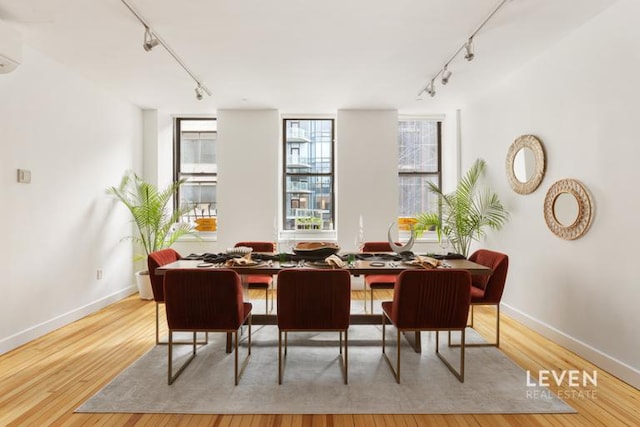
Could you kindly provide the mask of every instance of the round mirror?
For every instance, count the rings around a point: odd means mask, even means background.
[[[522,135],[515,140],[510,147],[506,159],[506,169],[509,182],[514,191],[520,194],[528,194],[534,191],[540,184],[544,175],[545,167],[545,158],[542,144],[538,138],[533,135]]]
[[[573,224],[577,220],[579,213],[579,208],[578,201],[573,194],[566,192],[561,192],[556,198],[553,205],[553,214],[555,218],[562,226],[567,227]]]
[[[563,239],[572,240],[580,237],[589,229],[592,219],[592,202],[589,194],[587,190],[579,181],[572,179],[563,179],[554,183],[549,189],[545,197],[544,206],[544,212],[545,220],[549,229],[555,234]]]
[[[513,172],[517,180],[522,183],[526,183],[528,181],[532,178],[534,174],[535,162],[535,158],[532,150],[528,147],[522,147],[516,154],[514,159],[513,166]]]

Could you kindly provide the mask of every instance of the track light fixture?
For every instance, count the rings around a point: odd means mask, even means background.
[[[203,81],[198,78],[167,43],[152,28],[148,21],[126,0],[120,0],[140,22],[144,26],[145,30],[143,48],[147,51],[151,51],[156,45],[161,45],[174,59],[189,75],[193,79],[197,85],[196,90],[196,99],[201,100],[205,93],[210,97],[212,94]]]
[[[143,47],[146,52],[151,51],[154,47],[158,45],[159,43],[158,39],[152,34],[149,28],[145,26],[145,31],[144,38]]]
[[[449,64],[455,59],[460,52],[465,51],[464,58],[468,61],[473,60],[475,56],[474,51],[473,42],[476,35],[498,11],[508,0],[500,0],[491,12],[469,37],[468,37],[466,42],[456,50],[454,54],[446,61],[444,66],[440,69],[420,91],[418,94],[418,98],[424,93],[426,93],[432,97],[435,95],[435,88],[434,83],[437,78],[441,76],[441,81],[444,86],[448,83],[452,73],[448,69]]]
[[[465,54],[464,58],[468,61],[469,61],[473,60],[475,56],[473,50],[473,39],[469,38],[468,42],[464,45],[465,49]]]
[[[195,89],[196,97],[197,100],[202,100],[203,98],[203,90],[200,84],[197,85]]]
[[[448,65],[449,64],[445,65],[442,71],[442,77],[441,81],[443,85],[446,85],[448,82],[452,73],[452,72],[448,70]]]

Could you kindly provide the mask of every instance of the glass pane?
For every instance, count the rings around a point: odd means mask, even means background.
[[[437,196],[430,192],[427,182],[430,181],[437,185],[438,183],[436,176],[399,176],[399,217],[412,217],[423,212],[435,211],[437,208]]]
[[[182,173],[217,173],[216,156],[216,133],[210,132],[182,132],[180,151],[181,162],[180,169]]]
[[[332,173],[332,147],[333,135],[332,120],[285,120],[286,128],[286,171],[289,173]]]
[[[325,176],[286,176],[285,204],[285,229],[300,229],[333,230],[332,178]],[[302,228],[302,224],[311,224],[306,228]]]
[[[193,221],[197,218],[208,217],[217,217],[217,206],[216,202],[217,198],[217,181],[215,177],[208,177],[206,178],[187,178],[187,182],[181,185],[179,192],[180,196],[180,208],[187,206],[191,208],[187,216],[189,221]]]
[[[429,172],[433,173],[438,171],[438,120],[405,120],[398,122],[398,146],[399,172]]]

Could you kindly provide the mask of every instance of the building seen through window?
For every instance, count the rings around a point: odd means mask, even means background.
[[[283,123],[284,127],[284,185],[283,230],[334,230],[334,119],[285,119]]]
[[[441,122],[434,119],[417,119],[415,120],[400,120],[398,124],[398,162],[399,184],[399,227],[403,230],[408,230],[408,225],[413,217],[420,213],[432,211],[436,207],[437,201],[436,196],[430,192],[427,182],[431,182],[441,187]]]
[[[180,207],[186,206],[190,207],[186,220],[196,224],[196,231],[216,231],[217,205],[217,164],[216,155],[217,133],[217,123],[215,119],[187,118],[178,118],[175,122],[175,180],[186,180],[179,188],[177,199]]]

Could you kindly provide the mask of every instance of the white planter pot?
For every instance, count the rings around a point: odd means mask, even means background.
[[[139,293],[141,299],[146,300],[153,300],[154,298],[150,278],[149,272],[145,270],[143,271],[139,271],[135,273],[137,285]]]

